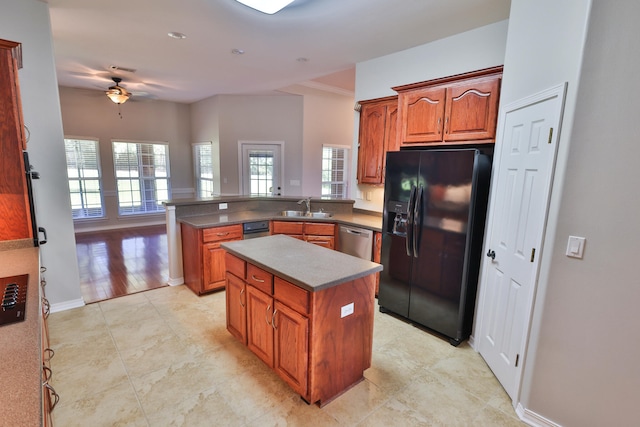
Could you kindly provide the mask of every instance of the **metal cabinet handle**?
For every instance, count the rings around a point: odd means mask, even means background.
[[[51,378],[52,376],[52,370],[47,366],[43,364],[42,370],[43,372],[43,380],[42,382],[43,386],[46,385]]]
[[[50,361],[55,354],[54,350],[50,348],[47,348],[43,350],[45,361]]]
[[[252,274],[252,279],[257,282],[262,283],[266,282],[265,281],[265,280],[259,278]]]
[[[45,319],[48,318],[48,317],[50,313],[50,304],[46,297],[42,297],[42,302],[44,309],[44,315]]]
[[[242,297],[245,291],[245,288],[242,288],[240,294],[239,293],[239,298],[240,306],[244,308],[245,306],[245,304],[243,304]]]
[[[265,314],[265,320],[268,325],[271,325],[269,318],[269,311],[271,307],[270,303],[267,307]]]
[[[271,321],[271,324],[272,328],[277,330],[277,327],[275,323],[275,317],[278,310],[274,310]]]
[[[49,412],[53,411],[57,404],[59,403],[60,397],[53,387],[50,384],[46,383],[42,385],[53,395],[53,400],[50,404]]]
[[[219,232],[218,231],[217,236],[221,236],[221,237],[229,235],[229,232]]]

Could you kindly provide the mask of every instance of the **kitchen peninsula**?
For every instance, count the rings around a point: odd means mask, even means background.
[[[222,247],[226,250],[226,281],[227,329],[261,359],[309,403],[324,405],[362,380],[364,371],[371,365],[375,300],[375,273],[383,270],[381,265],[335,251],[313,245],[285,235],[274,235],[255,239],[223,243]]]
[[[302,206],[298,202],[302,197],[228,195],[202,199],[179,199],[165,202],[169,265],[169,285],[179,285],[185,283],[183,265],[181,224],[197,229],[205,229],[213,227],[240,225],[247,222],[276,220],[283,221],[299,221],[301,218],[288,218],[280,215],[281,211],[292,210],[301,210]],[[310,210],[314,212],[327,212],[332,214],[329,218],[312,218],[314,222],[321,222],[357,226],[380,232],[382,227],[382,218],[380,213],[364,212],[353,208],[354,200],[320,199],[312,198],[310,202]]]

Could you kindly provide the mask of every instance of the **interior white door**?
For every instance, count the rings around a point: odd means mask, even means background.
[[[282,143],[266,142],[241,142],[239,151],[241,158],[241,184],[243,194],[265,196],[273,195],[278,196],[283,194],[281,183],[281,159]]]
[[[516,397],[520,382],[525,348],[542,247],[554,168],[565,87],[561,85],[545,92],[510,105],[504,109],[502,120],[502,140],[496,162],[490,207],[488,231],[484,250],[488,257],[484,259],[481,278],[478,311],[478,350],[512,399]]]

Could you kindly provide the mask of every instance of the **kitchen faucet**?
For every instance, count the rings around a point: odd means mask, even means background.
[[[302,199],[297,202],[298,204],[302,204],[304,202],[306,206],[306,210],[305,214],[309,214],[311,211],[310,205],[311,197],[307,197],[307,198]]]

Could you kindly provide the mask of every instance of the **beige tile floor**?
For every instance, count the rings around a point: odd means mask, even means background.
[[[199,298],[183,286],[156,289],[53,314],[49,318],[50,341],[56,353],[52,359],[53,385],[62,398],[53,412],[56,427],[90,426],[440,426],[521,426],[506,394],[479,355],[466,342],[455,348],[447,342],[393,317],[376,312],[374,327],[374,347],[372,367],[365,372],[365,380],[322,408],[307,404],[256,357],[226,331],[224,291]]]

